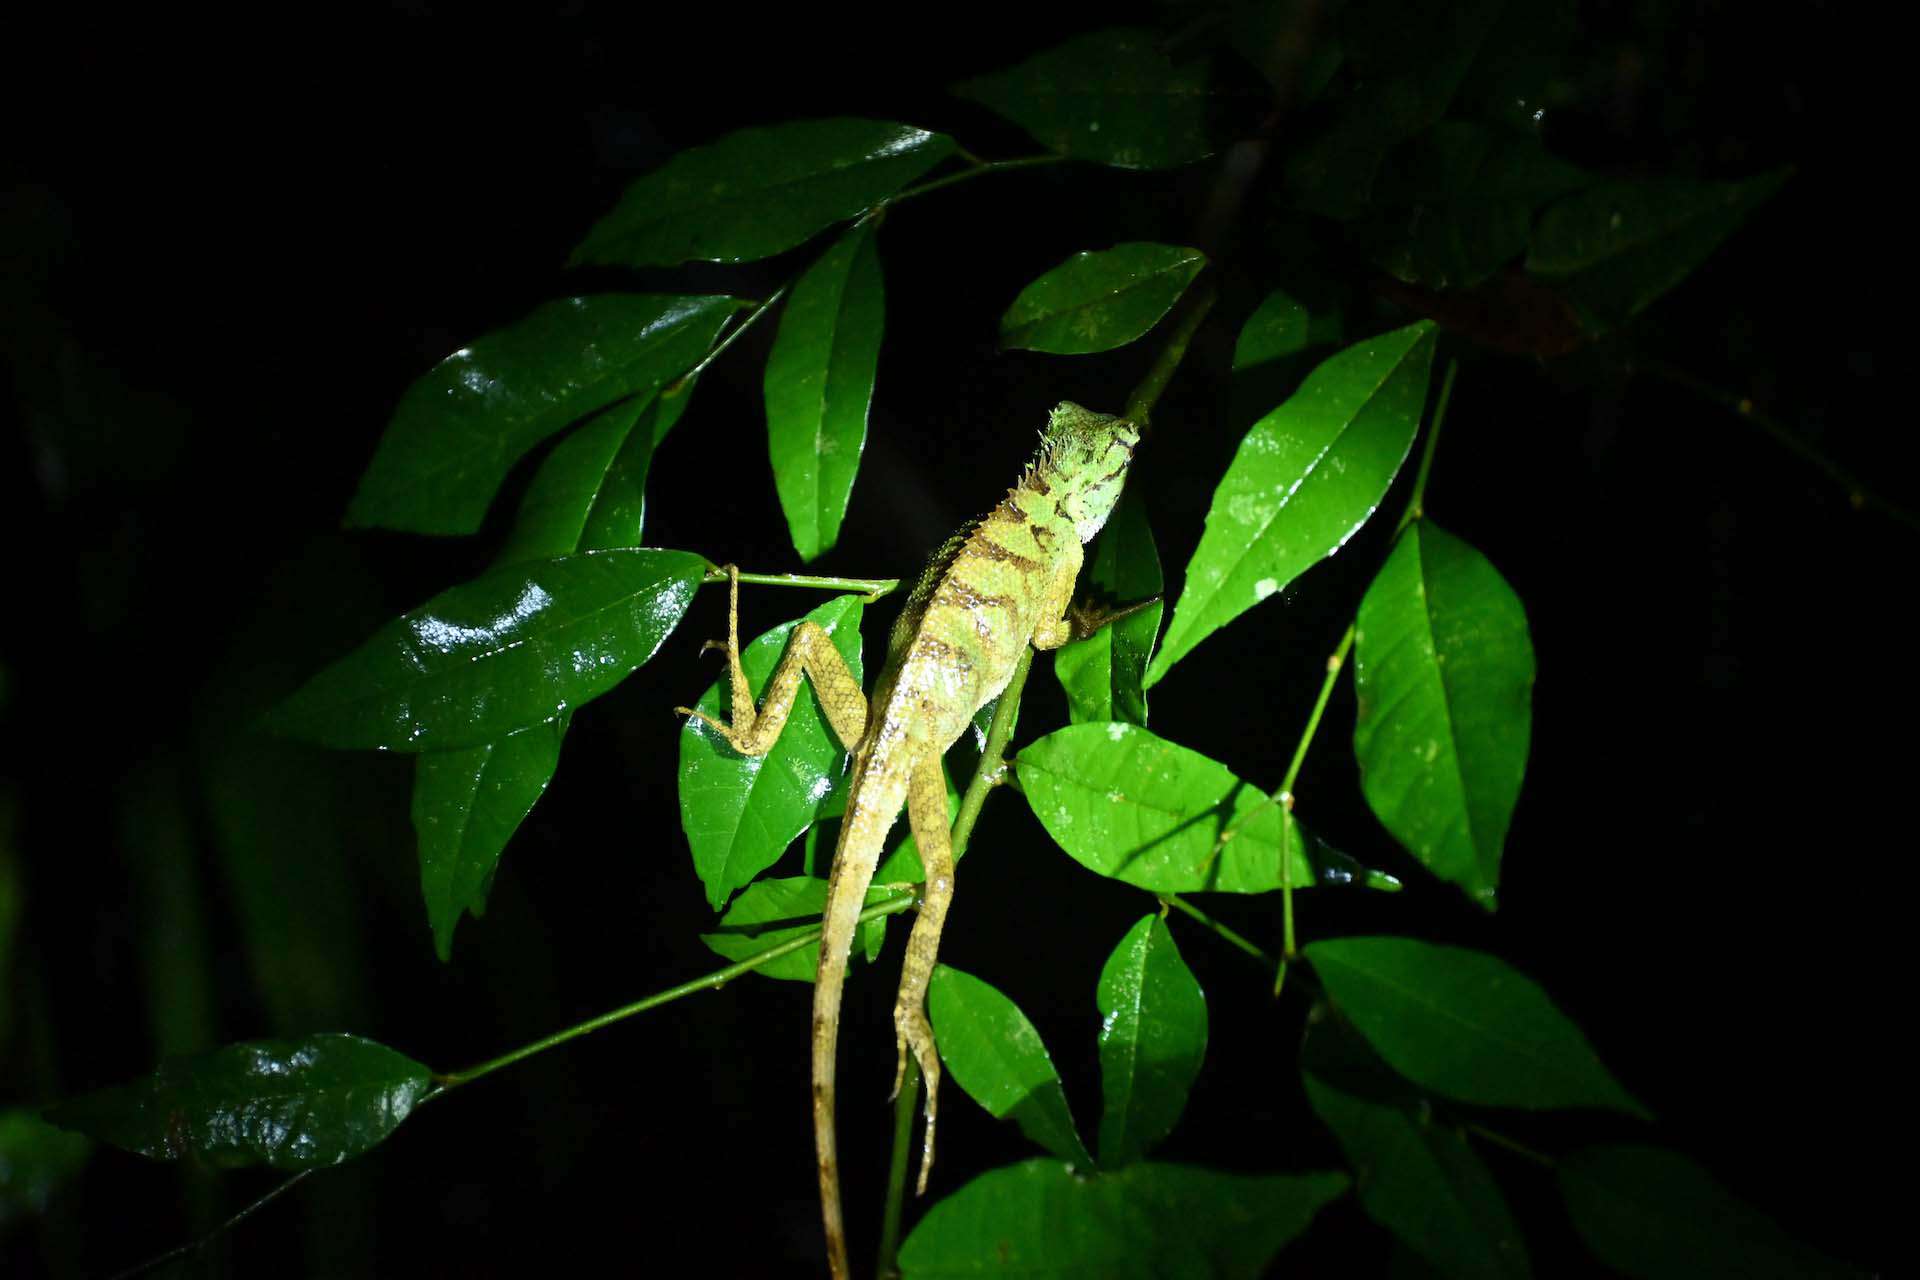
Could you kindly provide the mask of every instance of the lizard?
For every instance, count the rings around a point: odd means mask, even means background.
[[[1039,450],[1009,493],[988,514],[962,527],[932,557],[892,630],[884,667],[868,699],[823,628],[806,620],[796,627],[757,711],[738,656],[738,569],[731,569],[728,639],[708,646],[725,649],[729,664],[732,716],[726,724],[690,707],[674,710],[707,723],[742,755],[766,754],[787,720],[803,675],[810,679],[823,714],[852,759],[847,803],[831,868],[814,989],[811,1032],[812,1102],[820,1196],[831,1273],[838,1280],[849,1274],[839,1187],[834,1110],[838,1028],[844,979],[857,922],[890,829],[904,806],[925,872],[923,895],[909,939],[895,1004],[897,1097],[911,1051],[926,1081],[925,1128],[916,1192],[924,1193],[931,1168],[940,1066],[924,1002],[954,889],[954,870],[942,758],[982,708],[1005,691],[1027,646],[1051,651],[1142,606],[1094,616],[1071,607],[1086,545],[1104,525],[1119,498],[1142,428],[1133,421],[1063,402],[1052,411]]]

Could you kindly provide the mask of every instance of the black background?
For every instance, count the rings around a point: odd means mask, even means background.
[[[653,663],[576,719],[556,782],[507,852],[487,919],[461,925],[451,968],[433,959],[412,865],[405,760],[282,751],[271,768],[352,839],[264,846],[266,889],[240,886],[204,776],[237,724],[380,621],[483,567],[500,530],[466,541],[337,531],[340,514],[400,391],[437,358],[548,298],[610,286],[767,293],[806,258],[635,276],[563,272],[565,254],[628,181],[675,151],[751,123],[842,113],[946,128],[988,156],[1026,154],[1032,143],[942,87],[1046,47],[1087,24],[1033,6],[852,21],[714,10],[617,33],[411,25],[353,36],[296,27],[48,40],[13,88],[1,234],[10,409],[0,487],[13,549],[0,643],[9,681],[3,733],[27,912],[1,1101],[34,1102],[145,1072],[164,1048],[326,1028],[359,1032],[451,1069],[718,966],[694,936],[710,922],[677,822],[673,717],[715,674],[696,649],[723,624],[724,598],[708,591]],[[1875,1266],[1890,1256],[1895,1191],[1871,1170],[1892,1124],[1896,869],[1914,845],[1907,810],[1911,686],[1903,617],[1915,531],[1873,514],[1733,414],[1626,367],[1638,350],[1755,400],[1896,498],[1913,495],[1885,390],[1898,352],[1873,310],[1881,269],[1859,213],[1876,202],[1850,142],[1868,90],[1803,29],[1768,25],[1742,5],[1679,5],[1656,36],[1612,6],[1586,15],[1608,87],[1547,122],[1549,146],[1606,172],[1737,177],[1793,162],[1794,181],[1624,341],[1545,364],[1442,337],[1462,371],[1428,496],[1429,515],[1488,554],[1527,604],[1538,660],[1533,751],[1492,918],[1400,857],[1358,797],[1344,682],[1297,792],[1317,831],[1410,884],[1397,898],[1326,892],[1298,900],[1303,937],[1395,931],[1491,948],[1543,981],[1676,1145],[1795,1232],[1834,1255]],[[643,1272],[669,1255],[711,1274],[795,1274],[819,1257],[804,1079],[805,986],[749,979],[630,1021],[426,1108],[374,1155],[309,1182],[214,1248],[209,1265],[232,1274],[505,1274],[598,1252]],[[1210,193],[1205,169],[1178,176],[1065,171],[995,177],[899,209],[883,231],[889,326],[867,451],[843,535],[819,571],[894,576],[1005,488],[1054,400],[1117,408],[1150,348],[1074,360],[994,351],[994,320],[1019,287],[1072,251],[1130,239],[1183,240]],[[1149,902],[1072,864],[1005,793],[978,831],[942,957],[999,985],[1036,1019],[1085,1128],[1097,1115],[1094,982],[1107,951]],[[1282,774],[1330,651],[1386,545],[1373,527],[1287,594],[1208,641],[1153,692],[1154,730],[1271,784]],[[1213,1040],[1188,1116],[1162,1154],[1249,1172],[1327,1167],[1338,1155],[1302,1107],[1294,1061],[1305,998],[1266,999],[1266,974],[1178,919],[1174,930],[1210,997]],[[722,359],[654,464],[646,540],[769,571],[795,569],[762,453],[758,374],[770,327]],[[180,1241],[273,1182],[244,1172],[209,1178],[103,1151],[41,1232],[7,1237],[8,1268],[102,1275]],[[1239,431],[1225,388],[1233,328],[1259,296],[1239,281],[1176,384],[1137,472],[1174,590]],[[886,1147],[890,980],[856,972],[842,1040],[842,1140],[858,1261],[874,1232]],[[1283,1258],[1318,1273],[1377,1274],[1387,1251],[1347,1199]],[[953,1091],[934,1195],[1026,1150]],[[1545,1179],[1496,1154],[1544,1275],[1583,1267]],[[1514,1118],[1506,1129],[1550,1149],[1632,1127]],[[248,893],[274,897],[297,935],[276,978]],[[1266,944],[1278,937],[1277,902],[1215,899],[1217,914]],[[1065,719],[1055,681],[1037,670],[1018,742]],[[744,627],[757,633],[817,600],[749,591]],[[1410,319],[1382,302],[1349,329]]]

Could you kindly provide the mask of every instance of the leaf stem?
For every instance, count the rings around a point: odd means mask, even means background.
[[[1210,311],[1217,297],[1217,289],[1210,276],[1200,289],[1190,295],[1153,364],[1129,396],[1123,415],[1141,428],[1144,435],[1149,424],[1152,411],[1186,356],[1191,340]]]
[[[715,362],[737,339],[751,328],[781,300],[792,286],[793,281],[787,281],[757,305],[751,313],[709,349],[708,353],[693,367],[676,379],[661,391],[662,396],[677,394]]]
[[[741,572],[738,579],[745,584],[764,585],[862,592],[866,603],[871,603],[898,589],[900,579],[865,579],[802,574],[774,574]],[[730,580],[724,567],[713,566],[709,561],[709,568],[702,580],[704,584],[726,583]]]
[[[1050,153],[1000,161],[988,162],[963,152],[962,156],[972,167],[906,189],[888,198],[883,204],[892,205],[943,188],[992,174],[1051,165],[1064,162],[1065,156]]]
[[[236,1227],[243,1221],[292,1189],[316,1170],[305,1169],[291,1175],[194,1240],[167,1251],[114,1275],[110,1280],[130,1280],[149,1273],[171,1262],[198,1252],[219,1236]]]
[[[1460,1124],[1463,1131],[1544,1167],[1554,1167],[1557,1163],[1553,1158],[1506,1136],[1471,1122]]]
[[[1272,967],[1275,962],[1273,957],[1263,949],[1217,920],[1209,916],[1177,894],[1165,893],[1157,895],[1163,905],[1181,911],[1214,933],[1226,942],[1249,955],[1266,967]]]
[[[904,1080],[895,1101],[895,1121],[879,1250],[875,1273],[879,1280],[891,1280],[899,1274],[897,1261],[913,1127],[921,1089],[921,1075],[917,1061],[912,1054],[907,1054]]]
[[[435,1075],[439,1088],[422,1100],[426,1101],[525,1059],[638,1014],[701,991],[716,990],[739,977],[781,957],[818,942],[822,930],[818,925],[731,965],[582,1022],[464,1071]],[[863,922],[904,912],[918,901],[917,893],[907,892],[871,905],[861,912],[857,920]]]
[[[1427,435],[1409,499],[1395,527],[1395,537],[1416,519],[1424,515],[1424,497],[1441,429],[1444,422],[1458,370],[1458,360],[1450,358],[1443,379],[1432,422]]]

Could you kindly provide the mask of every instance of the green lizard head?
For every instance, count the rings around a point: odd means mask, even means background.
[[[1062,402],[1051,413],[1041,449],[1030,475],[1044,476],[1047,486],[1053,490],[1061,513],[1072,523],[1081,542],[1088,542],[1098,533],[1117,504],[1140,434],[1139,425],[1120,417],[1095,412],[1070,402]]]

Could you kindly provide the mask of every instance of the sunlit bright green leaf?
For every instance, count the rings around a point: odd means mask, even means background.
[[[784,729],[766,756],[742,757],[712,727],[689,717],[681,736],[678,782],[682,824],[690,844],[696,871],[706,886],[710,904],[718,910],[735,891],[773,864],[822,812],[824,802],[846,775],[847,753],[824,719],[809,681],[803,680]],[[845,594],[803,615],[827,631],[858,681],[861,677],[861,597]],[[742,648],[741,661],[757,704],[800,618],[767,631]],[[695,705],[710,716],[726,720],[732,713],[725,677],[710,686]]]
[[[1147,916],[1133,927],[1110,955],[1098,980],[1097,1003],[1103,1018],[1099,1041],[1104,1103],[1099,1135],[1101,1166],[1113,1169],[1137,1161],[1172,1130],[1185,1107],[1188,1093],[1204,1059],[1209,1024],[1203,991],[1182,958],[1166,924],[1156,916]]]
[[[1167,633],[1145,677],[1149,688],[1207,636],[1258,603],[1282,592],[1298,575],[1339,548],[1373,514],[1409,450],[1425,400],[1434,342],[1433,325],[1425,321],[1353,345],[1320,364],[1293,396],[1250,428],[1214,493],[1202,537],[1190,563]]]
[[[1018,123],[1047,148],[1072,158],[1129,169],[1170,169],[1204,158],[1216,149],[1207,129],[1208,67],[1204,59],[1172,60],[1161,50],[1159,36],[1146,29],[1118,28],[1076,37],[1011,69],[963,82],[953,90]]]
[[[1016,763],[1023,792],[1039,821],[1067,852],[1090,870],[1157,892],[1217,891],[1260,894],[1281,887],[1281,843],[1288,841],[1293,887],[1359,883],[1389,891],[1401,887],[1394,878],[1361,867],[1308,833],[1296,818],[1283,819],[1282,809],[1219,763],[1131,724],[1114,722],[1067,726],[1020,750]],[[1233,835],[1215,848],[1221,833],[1237,822]]]
[[[1535,983],[1497,957],[1482,952],[1397,937],[1347,937],[1311,943],[1305,950],[1330,999],[1393,1069],[1417,1085],[1453,1099],[1485,1105],[1534,1109],[1587,1107],[1608,1108],[1644,1117],[1647,1112],[1607,1073],[1584,1036]]]
[[[593,552],[499,567],[390,622],[356,650],[321,672],[275,710],[268,723],[280,731],[335,747],[411,751],[456,749],[488,743],[516,730],[554,718],[607,691],[648,660],[677,624],[708,567],[703,558],[686,552],[632,549]]]
[[[1311,1024],[1302,1053],[1303,1082],[1309,1103],[1338,1140],[1354,1170],[1359,1200],[1370,1217],[1392,1232],[1445,1276],[1512,1280],[1531,1275],[1524,1240],[1488,1168],[1460,1130],[1436,1117],[1425,1097],[1389,1070],[1345,1021],[1320,1008]]]
[[[645,294],[608,294],[564,299],[542,305],[517,322],[447,357],[410,387],[399,404],[346,515],[349,526],[377,526],[422,533],[463,534],[477,531],[496,492],[519,457],[566,425],[630,396],[647,396],[689,369],[704,355],[726,318],[742,304],[731,297]]]
[[[1489,908],[1495,900],[1504,841],[1524,773],[1529,746],[1534,659],[1523,606],[1493,566],[1473,548],[1423,520],[1408,525],[1360,604],[1355,634],[1355,680],[1358,708],[1354,742],[1364,794],[1380,821],[1436,875],[1455,883]]]
[[[1205,256],[1197,250],[1155,243],[1127,243],[1103,251],[1078,253],[1025,287],[1000,320],[1001,345],[1057,354],[1087,354],[1116,348],[1143,336],[1164,316],[1206,264]]]
[[[1558,290],[1581,307],[1597,328],[1624,322],[1687,277],[1709,254],[1784,184],[1791,171],[1779,170],[1740,182],[1714,183],[1679,180],[1605,184],[1565,198],[1547,209],[1534,229],[1526,263],[1528,272],[1557,281]]]
[[[1053,669],[1067,696],[1070,718],[1075,723],[1116,720],[1146,725],[1147,707],[1142,681],[1162,617],[1163,603],[1156,599],[1163,587],[1160,563],[1143,503],[1134,490],[1127,490],[1101,533],[1087,550],[1079,590],[1101,608],[1121,607],[1152,599],[1146,607],[1056,651]]]
[[[241,1043],[198,1056],[168,1060],[152,1076],[76,1098],[47,1110],[48,1120],[115,1146],[157,1159],[177,1160],[190,1155],[206,1163],[228,1167],[263,1163],[286,1171],[325,1167],[356,1156],[384,1140],[423,1098],[432,1083],[427,1068],[377,1043],[350,1035],[314,1035],[303,1039]]]
[[[482,915],[498,861],[509,839],[544,792],[557,765],[567,717],[558,717],[486,744],[456,751],[422,753],[419,758],[412,802],[412,820],[418,839],[421,883],[436,951],[443,962],[450,959],[453,932],[462,914]]]
[[[629,186],[617,207],[598,222],[573,254],[570,263],[624,266],[669,265],[690,260],[745,261],[777,254],[882,200],[954,153],[955,145],[950,137],[891,122],[833,117],[734,132],[709,145],[686,150]]]
[[[955,1083],[997,1119],[1012,1118],[1026,1136],[1078,1170],[1089,1170],[1093,1163],[1077,1132],[1057,1071],[1036,1029],[1013,1001],[988,983],[942,964],[936,968],[928,991],[927,1006],[943,1064]]]
[[[750,884],[728,907],[714,932],[701,934],[701,941],[721,956],[740,961],[820,925],[827,899],[828,881],[816,876],[765,879]],[[754,971],[761,976],[812,983],[818,963],[819,947],[817,942],[764,964]],[[873,959],[884,944],[886,921],[883,916],[860,925],[852,956]],[[886,890],[872,888],[867,895],[868,905],[886,896]]]
[[[1256,1280],[1283,1246],[1305,1231],[1318,1211],[1346,1189],[1347,1178],[1334,1172],[1287,1176],[1248,1176],[1174,1164],[1138,1163],[1116,1171],[1079,1176],[1058,1160],[1037,1158],[982,1174],[928,1210],[900,1249],[899,1260],[906,1280],[972,1280],[989,1274],[1053,1280]]]
[[[883,280],[871,226],[861,225],[849,232],[802,275],[788,299],[765,371],[764,389],[770,453],[776,486],[794,544],[803,561],[810,561],[834,546],[845,513],[864,445],[884,322]]]
[[[1783,1232],[1772,1219],[1734,1197],[1700,1167],[1676,1152],[1652,1147],[1609,1145],[1574,1152],[1558,1165],[1558,1182],[1574,1225],[1586,1242],[1612,1269],[1639,1280],[1759,1280],[1861,1276],[1860,1272],[1818,1255]]]

